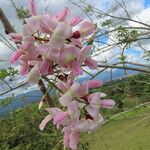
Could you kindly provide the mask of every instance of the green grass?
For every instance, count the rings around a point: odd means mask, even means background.
[[[141,108],[137,108],[136,113],[134,109],[124,114],[124,116],[120,115],[107,123],[93,133],[86,135],[83,136],[88,140],[90,144],[89,146],[89,150],[149,150],[150,148],[150,105]]]
[[[131,109],[131,110],[119,115],[115,117],[111,117],[109,121],[98,129],[93,133],[87,133],[81,134],[80,142],[78,150],[149,150],[150,146],[150,141],[149,143],[150,135],[150,105],[146,105],[135,109]],[[34,149],[39,150],[63,150],[62,139],[62,133],[60,132],[50,123],[42,133],[38,127],[43,117],[48,113],[43,110],[38,111],[38,104],[33,104],[24,108],[20,108],[9,116],[5,118],[0,118],[0,149],[5,150],[5,149],[18,150],[30,150]]]
[[[0,100],[0,108],[5,106],[11,103],[12,101],[12,97],[7,97],[7,98]]]

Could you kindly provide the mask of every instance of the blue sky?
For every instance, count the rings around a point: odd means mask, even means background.
[[[150,5],[150,0],[144,0],[144,3],[145,7],[149,7]]]

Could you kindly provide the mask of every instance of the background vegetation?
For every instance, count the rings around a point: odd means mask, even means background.
[[[150,84],[148,84],[150,80],[149,75],[139,74],[120,81],[115,81],[108,83],[104,86],[99,89],[93,89],[102,91],[108,94],[107,97],[115,99],[117,104],[116,108],[113,110],[104,110],[101,112],[106,118],[107,122],[101,127],[93,133],[81,134],[81,138],[79,148],[79,150],[116,150],[116,147],[123,150],[127,150],[126,146],[124,145],[128,144],[128,150],[148,150],[149,146],[150,146],[148,141],[150,129],[149,125],[150,121],[150,107],[149,103],[150,97]],[[35,103],[27,107],[18,109],[18,110],[5,117],[0,119],[0,126],[1,124],[0,133],[0,149],[5,150],[9,149],[16,150],[30,150],[34,149],[39,150],[63,150],[62,133],[57,130],[50,122],[45,130],[41,132],[38,127],[41,121],[45,116],[47,112],[43,110],[38,110],[38,104]],[[145,105],[141,104],[145,102]]]

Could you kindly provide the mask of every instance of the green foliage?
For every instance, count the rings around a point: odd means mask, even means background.
[[[126,59],[128,57],[123,55],[118,58],[121,62],[124,62]]]
[[[90,4],[86,6],[85,9],[85,11],[88,13],[93,11],[91,10],[93,10],[91,5]]]
[[[90,144],[90,146],[89,150],[149,150],[150,146],[149,140],[150,126],[149,127],[150,119],[147,117],[137,117],[139,118],[134,117],[136,118],[120,120],[116,121],[112,121],[98,129],[95,133],[88,137],[91,138],[88,140],[93,140],[92,144]]]
[[[7,97],[7,98],[0,100],[0,108],[9,104],[12,102],[12,97]]]
[[[19,149],[26,150],[30,150],[34,149],[39,150],[44,149],[42,150],[50,149],[54,148],[57,144],[62,138],[62,134],[56,130],[54,126],[50,123],[46,129],[42,132],[40,131],[38,127],[41,121],[47,114],[45,111],[39,111],[37,105],[33,105],[23,109],[19,109],[8,117],[6,118],[2,118],[0,121],[1,128],[0,129],[1,134],[0,135],[0,149],[4,149],[21,150]],[[62,146],[62,142],[58,145],[57,150],[59,150]]]
[[[5,69],[1,69],[0,72],[0,80],[4,80],[8,75],[9,77],[9,74],[7,70]]]
[[[149,139],[150,126],[149,125],[150,121],[149,117],[150,113],[150,104],[146,104],[148,105],[142,106],[140,107],[119,115],[115,117],[113,115],[113,119],[107,122],[94,132],[85,134],[82,135],[82,139],[84,139],[87,143],[89,140],[89,145],[88,150],[116,150],[120,149],[121,150],[149,150],[150,145],[148,141]]]
[[[105,85],[100,88],[96,89],[93,89],[91,92],[101,91],[107,94],[107,96],[106,98],[110,99],[114,99],[117,104],[117,105],[116,109],[112,110],[111,113],[115,113],[119,111],[123,111],[124,110],[135,106],[148,101],[150,100],[150,76],[146,74],[139,74],[126,78],[128,79],[119,80],[110,82],[110,83]],[[108,114],[109,112],[109,110],[104,110],[104,113]],[[108,116],[109,118],[109,115]]]
[[[16,75],[17,73],[18,75],[18,70],[17,70],[12,67],[7,68],[9,69],[1,69],[0,72],[0,80],[4,80],[6,77],[11,75],[12,76]]]
[[[111,19],[107,19],[109,20],[105,20],[102,24],[102,27],[104,27],[108,26],[112,24],[112,20]]]
[[[0,121],[0,127],[1,125],[0,132],[0,149],[4,150],[8,149],[15,150],[63,150],[63,140],[62,133],[51,123],[49,123],[46,127],[44,131],[40,131],[39,129],[39,125],[44,117],[48,114],[47,111],[43,110],[38,110],[38,104],[33,104],[29,106],[24,108],[19,109],[11,114],[11,115],[5,118],[1,118]],[[88,142],[82,139],[79,145],[79,150],[88,150]]]
[[[135,41],[138,35],[138,30],[134,29],[130,30],[132,29],[127,29],[124,27],[120,26],[119,28],[118,26],[117,32],[117,36],[118,40],[122,45],[125,44],[127,48],[129,48],[131,43]]]
[[[16,12],[16,16],[17,16],[19,20],[24,20],[24,19],[29,17],[29,10],[24,8],[22,5],[20,8],[15,8],[17,9]]]

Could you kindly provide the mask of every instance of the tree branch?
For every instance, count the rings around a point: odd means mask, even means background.
[[[10,23],[8,19],[1,8],[0,6],[0,19],[4,27],[6,35],[7,34],[12,33],[12,32],[16,32],[12,25]]]

